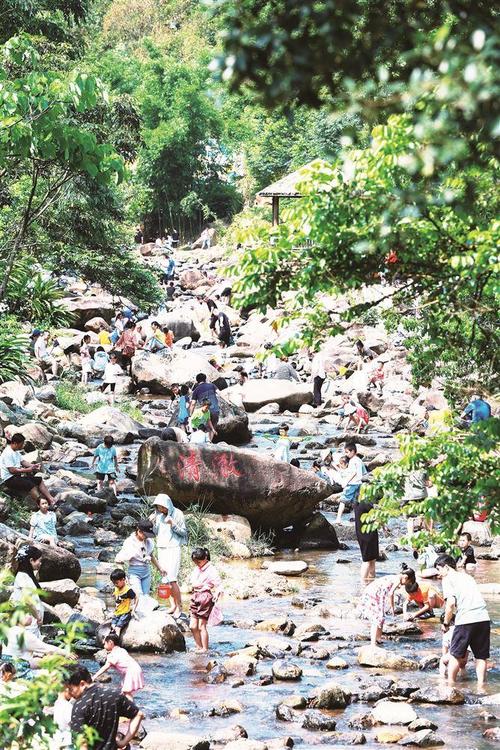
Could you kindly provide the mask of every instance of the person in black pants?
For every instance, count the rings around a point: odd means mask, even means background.
[[[359,501],[354,503],[355,525],[356,536],[361,553],[362,560],[361,571],[361,579],[366,582],[375,579],[375,565],[379,555],[379,538],[377,530],[371,531],[362,531],[363,523],[367,521],[363,516],[374,507],[372,504],[367,502]]]

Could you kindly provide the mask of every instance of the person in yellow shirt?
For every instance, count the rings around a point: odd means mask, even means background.
[[[137,596],[127,581],[125,572],[120,569],[116,569],[111,573],[110,578],[115,587],[113,593],[116,604],[114,613],[111,622],[111,631],[119,635],[123,629],[129,622],[134,612],[137,605]]]
[[[100,331],[98,335],[99,345],[104,346],[111,345],[111,341],[109,333],[106,329],[102,326]]]
[[[147,340],[145,348],[152,352],[157,352],[165,349],[166,344],[166,340],[165,335],[162,330],[159,323],[156,320],[151,323],[152,334]]]

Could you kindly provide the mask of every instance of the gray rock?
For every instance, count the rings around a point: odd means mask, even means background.
[[[350,703],[351,697],[350,692],[346,691],[337,682],[328,682],[316,688],[309,696],[308,703],[311,708],[324,709],[344,708]]]
[[[424,729],[422,730],[408,735],[399,741],[398,745],[405,746],[430,747],[445,744],[443,740],[430,729]]]
[[[58,580],[48,581],[40,584],[46,593],[43,601],[51,606],[63,604],[67,604],[71,607],[75,607],[78,603],[80,596],[80,589],[72,579],[62,579]]]
[[[272,674],[275,679],[286,681],[297,681],[301,679],[302,675],[302,669],[298,666],[291,662],[281,660],[274,662],[272,669]]]
[[[67,578],[77,581],[81,574],[80,562],[72,552],[62,547],[50,547],[44,544],[43,548],[42,563],[40,570],[39,577],[40,582],[60,580],[62,571]],[[11,565],[17,551],[18,546],[29,543],[28,536],[0,522],[0,565]]]
[[[458,689],[446,686],[441,686],[439,687],[426,687],[412,693],[411,698],[412,701],[422,703],[457,705],[465,703],[465,695]]]
[[[335,731],[336,727],[336,720],[323,714],[319,711],[307,710],[303,716],[302,727],[311,731]]]

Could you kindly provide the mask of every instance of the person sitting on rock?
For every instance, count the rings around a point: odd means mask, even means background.
[[[157,352],[165,349],[166,343],[165,339],[165,335],[162,330],[159,323],[156,320],[151,323],[152,334],[147,340],[144,348],[149,351],[153,352]]]
[[[37,502],[40,496],[44,497],[50,505],[54,506],[56,501],[45,484],[42,477],[35,473],[41,470],[41,463],[31,463],[23,459],[21,453],[24,447],[25,439],[21,433],[14,433],[0,455],[0,488],[12,493],[24,496],[29,494],[31,498]]]
[[[56,526],[56,514],[48,509],[50,506],[47,498],[41,497],[38,500],[39,510],[31,515],[30,522],[29,541],[41,542],[56,548],[58,542],[58,538]]]
[[[328,475],[323,469],[324,468],[320,460],[314,460],[312,466],[312,470],[316,475],[320,479],[330,484],[332,484]]]
[[[7,632],[7,641],[3,647],[2,660],[14,664],[18,678],[29,679],[35,676],[31,670],[40,668],[40,656],[47,654],[58,654],[68,659],[76,659],[76,657],[65,650],[56,646],[46,643],[30,629],[34,617],[25,614],[19,623],[10,627]]]
[[[120,569],[116,569],[111,572],[110,578],[115,587],[113,593],[115,600],[115,610],[111,622],[111,631],[120,636],[121,632],[129,623],[134,613],[138,600],[136,594],[128,582],[124,571]]]
[[[339,425],[339,429],[341,428],[342,420],[346,419],[345,429],[347,430],[351,423],[355,426],[358,433],[364,430],[368,427],[369,417],[368,411],[356,401],[345,393],[342,397],[343,406],[336,412],[340,415]]]
[[[94,456],[91,465],[91,470],[96,465],[97,491],[100,492],[103,488],[103,484],[106,479],[116,498],[117,495],[116,481],[118,470],[118,463],[117,452],[114,443],[114,439],[110,434],[104,437],[103,443],[97,446],[94,452]]]
[[[48,348],[49,334],[47,331],[42,331],[36,339],[34,346],[34,355],[42,370],[50,369],[53,376],[57,378],[58,370],[58,362],[49,350]]]

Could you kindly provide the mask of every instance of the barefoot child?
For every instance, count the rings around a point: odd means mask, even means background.
[[[190,606],[190,626],[196,645],[196,651],[202,653],[207,652],[209,641],[207,626],[215,606],[222,594],[220,577],[216,569],[210,562],[210,552],[205,548],[198,547],[193,550],[191,557],[196,567],[191,576],[191,582],[193,590]],[[218,611],[218,619],[212,623],[217,624],[222,620]]]
[[[120,569],[116,569],[111,573],[110,578],[115,586],[113,594],[116,602],[115,611],[111,623],[111,632],[119,636],[124,627],[129,623],[137,605],[137,596],[127,581],[125,572]]]
[[[405,583],[405,575],[390,575],[382,577],[371,582],[365,589],[358,609],[360,617],[370,620],[371,625],[370,638],[372,648],[380,644],[383,626],[386,614],[390,608],[394,616],[394,595],[397,588],[401,585]]]
[[[417,582],[414,570],[403,564],[402,568],[405,579],[404,586],[407,597],[403,604],[403,615],[405,619],[411,621],[415,619],[427,619],[434,616],[434,608],[442,608],[444,605],[444,599],[438,590],[428,581],[423,581]],[[418,612],[407,615],[407,606],[410,601],[416,602],[419,607]]]
[[[121,688],[121,692],[132,701],[135,693],[144,687],[144,682],[142,668],[134,658],[123,648],[119,646],[119,636],[111,632],[104,640],[104,647],[108,654],[105,664],[95,673],[92,679],[95,681],[111,667],[115,668],[123,677]]]
[[[103,382],[101,386],[101,392],[105,393],[109,388],[109,394],[108,401],[112,406],[114,403],[114,395],[118,378],[119,376],[123,375],[123,371],[121,367],[118,363],[118,359],[116,353],[111,352],[109,356],[109,360],[104,369],[103,378]]]
[[[111,487],[116,498],[117,495],[116,482],[118,468],[118,464],[116,448],[114,446],[114,438],[110,435],[106,435],[103,442],[95,449],[91,469],[96,465],[97,491],[101,491],[103,487],[103,483],[107,477],[109,486]]]

